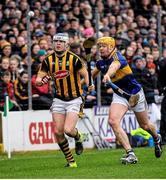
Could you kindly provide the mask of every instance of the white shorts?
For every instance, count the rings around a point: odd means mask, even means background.
[[[147,108],[147,104],[144,93],[143,89],[142,89],[138,92],[139,95],[139,99],[137,104],[135,105],[137,106],[131,107],[130,108],[129,102],[124,98],[120,96],[115,93],[113,95],[113,99],[111,104],[114,103],[121,104],[127,106],[129,109],[134,111],[135,112],[141,112],[146,110]]]
[[[70,101],[64,101],[60,99],[56,98],[53,99],[53,102],[51,107],[50,110],[53,114],[55,112],[58,113],[65,114],[69,112],[74,112],[79,114],[80,111],[83,103],[83,101],[81,97],[77,97],[79,98],[76,98]]]

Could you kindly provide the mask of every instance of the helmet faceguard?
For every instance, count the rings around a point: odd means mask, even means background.
[[[55,52],[60,55],[64,53],[69,47],[69,37],[67,33],[58,33],[54,35],[53,38],[53,45],[55,49]],[[64,42],[63,48],[62,46],[61,49],[57,49],[58,41],[60,42]]]

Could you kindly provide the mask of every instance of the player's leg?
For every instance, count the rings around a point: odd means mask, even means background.
[[[84,138],[84,137],[82,133],[80,133],[76,127],[76,125],[78,121],[78,114],[77,114],[73,112],[71,112],[67,113],[67,115],[65,125],[65,133],[69,136],[74,138],[75,140],[75,150],[77,155],[78,155],[82,154],[83,150],[83,143],[82,145]]]
[[[146,109],[145,111],[139,112],[135,112],[135,114],[137,118],[139,124],[141,128],[145,130],[151,134],[154,139],[155,145],[155,155],[158,159],[162,154],[162,148],[161,143],[162,145],[161,138],[161,137],[158,133],[157,135],[157,131],[155,127],[150,121],[148,117],[148,113]]]
[[[54,123],[54,129],[55,137],[59,146],[63,153],[68,163],[67,162],[67,166],[72,167],[77,167],[77,165],[72,154],[71,150],[70,150],[68,141],[65,136],[64,131],[65,122],[66,116],[65,107],[66,109],[66,103],[63,101],[56,98],[54,98],[52,105],[50,109],[51,113],[52,111],[52,116]]]
[[[79,114],[81,107],[82,103],[82,99],[81,98],[77,98],[75,99],[69,103],[69,104],[66,109],[67,109],[67,114],[65,122],[64,130],[67,135],[74,138],[75,140],[75,150],[77,155],[78,155],[82,154],[83,150],[83,144],[82,144],[84,140],[85,137],[84,136],[82,133],[80,133],[76,127],[76,125],[79,119]]]
[[[67,165],[65,166],[73,167],[77,167],[77,165],[72,154],[71,150],[70,150],[68,141],[65,136],[64,133],[65,116],[64,114],[57,113],[53,113],[54,125],[54,130],[56,139],[59,146],[64,155],[66,160],[67,160]]]
[[[116,103],[115,102],[111,104],[109,114],[109,123],[111,126],[114,132],[117,139],[121,144],[126,151],[126,155],[121,158],[122,163],[126,164],[127,163],[137,163],[138,160],[129,142],[128,136],[127,135],[121,126],[120,123],[122,119],[126,112],[127,112],[128,108],[125,104]]]
[[[136,106],[132,108],[136,116],[138,122],[141,128],[145,130],[151,134],[154,139],[155,145],[155,155],[158,159],[161,156],[162,152],[161,140],[161,136],[157,134],[157,131],[155,127],[150,121],[148,115],[148,109],[147,104],[143,90],[142,89],[139,93],[140,97],[138,102]]]

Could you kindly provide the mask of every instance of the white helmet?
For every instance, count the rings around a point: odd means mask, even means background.
[[[69,43],[69,35],[66,33],[58,33],[53,36],[53,41],[60,40],[58,41],[63,41],[67,43]]]

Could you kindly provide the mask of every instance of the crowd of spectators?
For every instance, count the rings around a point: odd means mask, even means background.
[[[124,55],[132,68],[136,78],[143,86],[149,104],[156,101],[155,96],[160,94],[165,86],[164,79],[166,71],[160,67],[166,59],[166,1],[161,1],[161,6],[157,5],[157,1],[151,0],[142,0],[138,1],[134,0],[62,0],[19,0],[15,1],[11,0],[5,0],[0,2],[0,86],[0,110],[3,110],[4,102],[4,97],[8,94],[10,98],[15,104],[14,109],[28,110],[28,81],[31,80],[32,84],[32,95],[33,109],[47,109],[50,107],[53,94],[55,90],[51,82],[47,85],[40,88],[35,86],[35,82],[36,74],[40,64],[45,57],[53,51],[52,42],[53,35],[58,32],[64,32],[68,33],[70,38],[71,50],[83,58],[85,57],[84,50],[82,45],[85,38],[98,35],[101,36],[111,36],[115,38],[117,47]],[[28,48],[27,44],[28,40],[27,33],[27,11],[28,7],[34,12],[34,16],[30,20],[30,28],[32,44],[31,48],[32,74],[31,78],[28,74]],[[112,89],[107,89],[104,85],[101,85],[102,105],[110,104],[108,97],[111,100]],[[86,105],[95,105],[97,100],[95,91],[87,96]],[[93,46],[92,53],[92,69],[98,57],[97,48]],[[159,28],[157,21],[160,6],[161,8],[161,25]],[[161,31],[162,51],[158,39],[158,27]],[[96,21],[96,9],[98,10],[99,22]],[[99,31],[97,32],[95,27],[98,22]],[[8,80],[3,80],[7,78]]]

